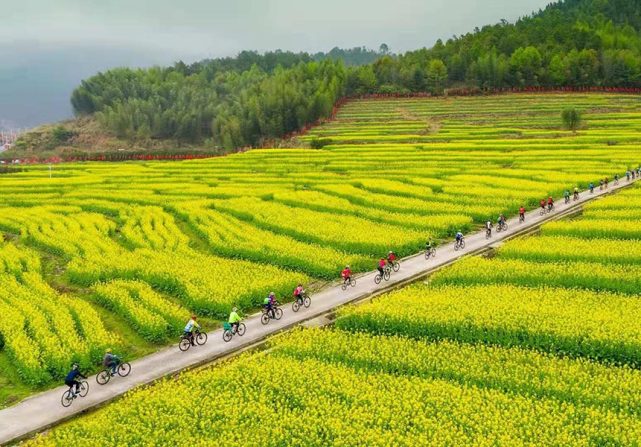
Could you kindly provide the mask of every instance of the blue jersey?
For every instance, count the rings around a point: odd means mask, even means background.
[[[69,372],[65,379],[65,382],[73,382],[79,375],[80,377],[80,372],[77,370],[73,370]]]

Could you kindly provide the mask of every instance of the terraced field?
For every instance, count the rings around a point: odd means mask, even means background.
[[[594,94],[574,95],[553,94],[429,100],[354,101],[343,108],[336,120],[321,127],[305,138],[331,137],[334,143],[320,150],[300,149],[257,150],[222,158],[185,162],[113,164],[99,163],[54,166],[51,174],[46,166],[26,167],[22,173],[0,176],[0,227],[7,239],[0,245],[2,289],[0,308],[9,307],[14,313],[0,313],[0,364],[10,365],[0,373],[0,383],[41,387],[60,379],[65,366],[75,359],[88,369],[107,345],[130,356],[139,355],[173,339],[191,312],[207,316],[209,325],[223,317],[234,304],[247,311],[255,307],[269,290],[288,297],[297,282],[318,284],[336,278],[346,263],[356,271],[372,270],[380,255],[394,249],[402,256],[419,251],[427,238],[447,239],[458,229],[467,231],[500,213],[514,214],[520,205],[535,206],[539,199],[619,173],[639,165],[641,105],[635,96]],[[560,129],[560,111],[572,105],[584,111],[586,126],[575,135]],[[635,285],[618,285],[616,269],[603,270],[600,277],[611,301],[634,290]],[[633,227],[599,225],[602,237],[634,236]],[[587,273],[573,280],[577,286],[591,278]],[[572,237],[559,226],[554,237]],[[623,266],[621,272],[633,275],[635,266]],[[575,259],[584,270],[589,260]],[[572,285],[559,279],[553,286]],[[16,264],[16,252],[24,259]]]
[[[641,297],[630,288],[638,281],[627,269],[637,267],[641,227],[636,205],[641,198],[641,188],[635,187],[589,205],[580,218],[545,224],[540,235],[508,242],[489,258],[470,258],[441,271],[430,280],[378,298],[374,302],[344,309],[333,328],[301,330],[276,338],[269,353],[247,354],[223,365],[195,372],[134,392],[117,403],[27,443],[31,446],[76,445],[141,445],[151,438],[179,444],[187,432],[194,445],[205,445],[213,439],[256,445],[413,445],[577,445],[639,445],[641,441],[641,330]],[[593,274],[574,281],[578,263],[588,263]],[[200,425],[185,415],[185,402],[193,402],[189,410],[199,415]],[[536,272],[532,277],[522,277],[523,263]],[[603,228],[626,228],[626,232],[603,233]],[[619,290],[601,280],[605,271]]]

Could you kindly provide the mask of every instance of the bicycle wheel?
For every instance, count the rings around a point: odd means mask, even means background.
[[[380,274],[380,273],[376,275],[374,279],[375,283],[375,284],[379,285],[382,279],[382,278]]]
[[[70,406],[73,402],[74,398],[72,393],[71,388],[70,389],[64,392],[62,396],[61,401],[62,406],[66,408]]]
[[[508,226],[506,222],[503,226],[503,231],[507,231],[508,230]]]
[[[80,387],[79,394],[81,397],[85,397],[88,394],[89,390],[89,385],[87,381],[82,381]]]
[[[389,281],[391,276],[391,274],[389,270],[387,271],[385,271],[383,278],[387,281]]]
[[[126,362],[119,365],[117,372],[120,377],[125,377],[129,375],[131,371],[131,366],[129,363]]]
[[[246,327],[244,323],[240,323],[237,330],[237,334],[240,336],[242,336],[244,335],[246,331]]]
[[[184,352],[190,349],[191,344],[190,339],[182,337],[179,343],[179,349]]]
[[[460,243],[461,247],[459,248],[464,249],[465,247],[465,241],[463,240],[461,240],[461,245]]]
[[[353,278],[350,282],[351,287],[355,287],[356,286],[356,282]]]
[[[425,253],[425,258],[426,260],[430,258],[431,254],[432,253],[428,250],[426,250]]]
[[[394,262],[392,266],[394,272],[398,272],[400,269],[400,263],[398,262]]]
[[[110,381],[111,375],[109,370],[103,370],[96,375],[96,380],[99,385],[104,385],[108,383]]]
[[[308,297],[304,297],[303,304],[306,308],[309,308],[311,304],[311,299]]]
[[[225,342],[229,342],[232,338],[233,336],[230,330],[225,330],[223,333],[223,339]]]
[[[207,334],[204,332],[200,332],[196,335],[195,340],[197,344],[202,346],[203,345],[207,342]]]
[[[280,320],[282,318],[283,314],[283,310],[279,307],[277,308],[275,308],[274,311],[275,318],[276,320]]]
[[[263,313],[261,316],[261,323],[264,325],[268,324],[268,323],[270,319],[269,315],[267,313]]]
[[[341,285],[341,288],[344,292],[347,288],[347,284],[345,282]]]
[[[454,250],[457,251],[458,251],[460,247],[460,243],[455,243]]]
[[[298,301],[299,300],[294,300],[294,302],[292,304],[292,309],[294,312],[298,312],[299,308],[300,310],[300,305]]]

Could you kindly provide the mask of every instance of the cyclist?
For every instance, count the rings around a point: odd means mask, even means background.
[[[274,292],[270,292],[270,294],[264,300],[263,305],[266,310],[266,312],[272,317],[270,318],[275,318],[275,314],[274,307],[276,304],[275,296]]]
[[[544,199],[543,198],[540,202],[540,206],[543,211],[545,211],[546,204],[546,200]]]
[[[520,221],[524,221],[525,219],[525,214],[526,210],[523,205],[519,208],[519,219]]]
[[[388,262],[390,266],[392,266],[396,260],[396,255],[393,251],[389,251],[387,257],[387,262]]]
[[[608,187],[609,183],[609,179],[607,176],[604,180],[606,190]]]
[[[297,287],[295,289],[293,293],[295,300],[302,304],[303,301],[303,295],[305,292],[302,284],[300,282]]]
[[[578,187],[575,187],[574,189],[573,196],[574,200],[578,200],[579,198],[579,191]]]
[[[599,181],[600,190],[603,190],[604,185],[604,181],[605,180],[601,179]]]
[[[426,244],[425,249],[426,247],[426,251],[431,251],[431,250],[434,246],[434,244],[432,240],[431,239],[427,241]]]
[[[549,195],[547,203],[548,207],[548,210],[551,211],[554,205],[554,201],[552,197],[550,196]]]
[[[500,214],[497,221],[498,222],[498,226],[502,229],[505,227],[506,223],[506,219],[504,215],[505,214]]]
[[[75,398],[78,395],[81,384],[78,378],[86,379],[86,376],[80,373],[78,363],[73,363],[71,371],[67,375],[64,383],[71,388],[72,386],[74,389],[73,394]]]
[[[235,334],[238,330],[239,325],[242,320],[237,311],[237,307],[233,307],[233,308],[229,316],[228,323],[231,325],[233,334],[234,332]]]
[[[184,329],[184,336],[189,339],[192,346],[195,346],[194,337],[193,339],[193,334],[196,329],[200,329],[200,325],[196,322],[198,316],[192,315],[191,319],[189,320]]]
[[[109,368],[112,376],[115,376],[117,368],[120,363],[119,357],[113,354],[111,349],[107,349],[103,358],[103,367]]]
[[[590,194],[592,194],[594,191],[594,185],[595,184],[591,183],[589,185]]]
[[[486,230],[486,237],[491,237],[491,236],[493,225],[490,219],[489,218],[486,222],[485,226]]]
[[[383,276],[384,276],[385,269],[387,262],[385,258],[381,258],[378,263],[377,269],[382,277]]]
[[[626,179],[629,183],[631,177],[631,173],[629,169],[626,172]]]
[[[570,202],[570,194],[569,190],[566,189],[564,192],[564,199],[566,204]]]
[[[456,234],[455,238],[456,242],[457,245],[461,245],[462,240],[463,242],[463,238],[464,238],[462,233],[460,229]]]
[[[351,281],[351,279],[352,273],[349,265],[348,265],[342,270],[341,274],[342,280],[343,278],[344,283],[350,283]]]
[[[619,181],[619,176],[620,175],[616,174],[614,176],[614,184],[617,185],[618,185]]]

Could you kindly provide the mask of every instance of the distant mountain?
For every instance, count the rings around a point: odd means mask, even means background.
[[[403,94],[426,92],[436,95],[455,93],[461,88],[470,91],[517,87],[591,87],[596,86],[641,87],[641,0],[566,0],[551,4],[542,10],[511,23],[504,20],[419,50],[400,55],[388,54],[384,44],[378,52],[360,48],[345,50],[335,49],[324,55],[275,51],[262,54],[246,50],[235,57],[204,60],[190,65],[180,62],[168,66],[142,70],[118,69],[100,73],[84,80],[72,93],[71,102],[76,113],[86,118],[82,128],[68,130],[79,137],[63,141],[79,150],[86,128],[101,138],[100,133],[148,148],[160,141],[176,146],[189,145],[227,151],[242,147],[269,144],[330,115],[336,100],[345,96],[374,93]],[[40,107],[39,116],[44,116],[48,97],[32,89],[20,97],[29,99],[29,107]],[[46,133],[31,141],[48,141],[47,147],[56,148],[57,140]],[[62,91],[68,91],[62,79],[56,79],[55,70],[46,82],[60,83]],[[72,72],[76,80],[82,74],[65,65],[65,73]],[[106,63],[102,54],[99,62]]]
[[[72,91],[79,84],[81,80],[98,72],[118,66],[148,66],[158,63],[168,63],[172,60],[164,60],[158,55],[150,55],[145,52],[128,49],[110,48],[65,47],[61,48],[39,47],[29,43],[13,43],[9,45],[0,45],[0,126],[24,128],[28,128],[47,122],[59,121],[74,116],[69,99]]]

